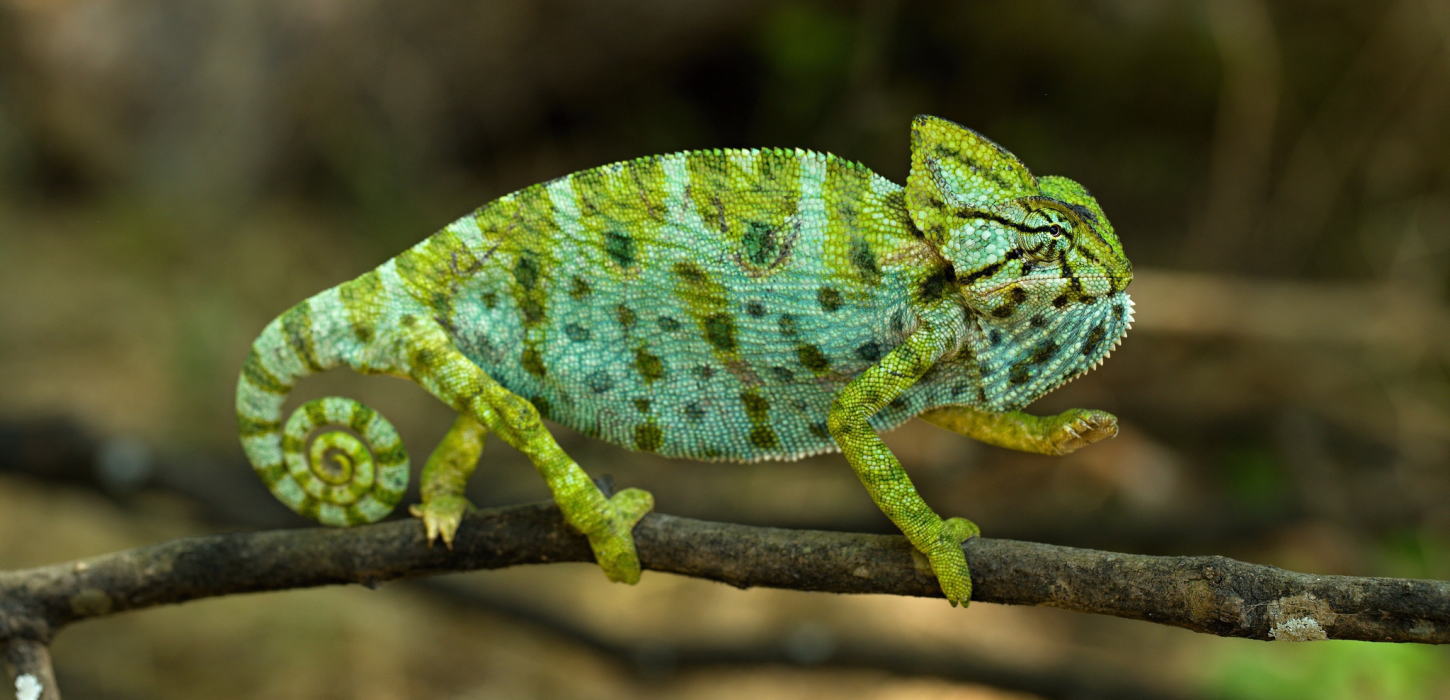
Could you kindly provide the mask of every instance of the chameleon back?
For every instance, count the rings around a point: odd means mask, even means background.
[[[719,150],[683,153],[612,164],[532,186],[485,205],[381,268],[383,276],[398,275],[416,298],[425,299],[467,356],[506,387],[532,401],[546,417],[615,444],[671,456],[735,460],[790,458],[836,449],[825,424],[830,403],[840,388],[896,345],[912,327],[910,279],[945,263],[915,235],[904,207],[901,188],[851,161],[800,150]],[[880,430],[893,427],[926,407],[924,390],[904,396],[872,420]]]

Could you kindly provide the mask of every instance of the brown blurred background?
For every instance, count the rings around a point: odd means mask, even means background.
[[[1110,409],[1124,420],[1118,439],[1061,459],[1005,453],[914,422],[889,437],[928,499],[941,513],[970,515],[989,535],[1157,554],[1215,553],[1312,572],[1450,579],[1450,3],[1285,0],[936,2],[679,0],[457,3],[366,0],[0,0],[0,569],[40,565],[191,534],[307,524],[270,498],[244,465],[233,434],[232,384],[252,336],[290,303],[369,269],[477,204],[525,185],[612,160],[694,147],[786,145],[833,151],[902,181],[911,115],[933,112],[976,128],[1020,155],[1035,171],[1079,178],[1101,199],[1136,265],[1139,324],[1104,367],[1034,405],[1038,413],[1079,405]],[[1439,648],[1351,643],[1265,644],[1061,611],[983,605],[952,611],[942,601],[747,591],[650,572],[638,587],[612,586],[591,566],[562,565],[445,577],[431,582],[235,597],[93,621],[65,631],[55,648],[62,684],[74,698],[311,697],[865,698],[1178,697],[1450,697],[1450,654]],[[849,470],[835,455],[790,464],[710,465],[643,457],[558,430],[562,443],[589,471],[652,490],[663,512],[748,523],[890,532]],[[302,397],[345,392],[392,416],[419,460],[450,424],[446,409],[404,382],[334,372],[303,385]],[[472,486],[481,506],[542,499],[546,490],[523,459],[495,442]],[[846,650],[878,655],[848,668],[822,664]],[[938,662],[931,674],[901,664],[900,655]]]

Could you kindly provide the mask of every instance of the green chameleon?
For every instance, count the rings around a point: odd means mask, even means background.
[[[922,115],[911,124],[911,169],[904,189],[850,160],[798,149],[719,149],[650,156],[578,172],[495,199],[373,270],[291,307],[262,330],[241,370],[237,394],[240,436],[249,460],[273,493],[292,509],[331,526],[375,521],[387,515],[405,492],[409,461],[395,430],[383,417],[352,399],[326,398],[303,404],[283,424],[282,406],[297,379],[335,366],[411,379],[457,411],[459,417],[422,469],[421,503],[410,510],[424,522],[428,539],[451,543],[466,509],[464,488],[490,432],[526,454],[546,481],[567,522],[584,534],[609,579],[633,583],[641,574],[631,529],[652,506],[651,494],[631,487],[607,497],[561,448],[541,421],[542,416],[620,446],[668,456],[737,461],[789,459],[840,449],[879,508],[926,557],[951,604],[968,603],[972,586],[961,543],[980,531],[966,518],[942,519],[925,503],[879,434],[915,416],[983,442],[1030,452],[1062,454],[1117,433],[1117,419],[1103,411],[1076,409],[1040,418],[1017,409],[1099,364],[1131,325],[1130,263],[1097,202],[1080,184],[1060,176],[1035,177],[1010,153],[970,129]]]

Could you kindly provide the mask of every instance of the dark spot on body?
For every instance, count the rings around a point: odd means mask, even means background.
[[[665,370],[662,358],[651,353],[646,348],[638,348],[635,353],[635,368],[648,384],[664,377]]]
[[[1052,339],[1047,339],[1035,347],[1032,354],[1027,361],[1031,364],[1040,364],[1052,358],[1059,348],[1058,343]]]
[[[705,283],[708,279],[704,271],[697,265],[691,262],[682,262],[675,263],[672,269],[677,276],[683,281],[687,283],[696,285]]]
[[[774,366],[769,369],[774,375],[778,383],[787,384],[794,382],[795,379],[794,374],[790,369],[782,366]]]
[[[532,289],[537,283],[539,275],[539,266],[532,253],[524,252],[518,258],[513,269],[513,275],[520,286],[526,289]]]
[[[1062,309],[1069,303],[1069,298],[1065,293],[1056,297],[1052,301],[1053,308]]]
[[[1025,302],[1028,297],[1027,293],[1021,286],[1011,288],[1013,289],[1009,292],[1011,301],[1015,304],[1019,304]]]
[[[781,252],[775,229],[771,224],[760,222],[747,222],[742,241],[746,260],[755,267],[766,267],[777,261]]]
[[[778,326],[781,334],[790,337],[795,335],[798,330],[798,323],[796,317],[790,314],[782,314],[778,321]]]
[[[1115,304],[1112,308],[1112,313],[1115,318],[1118,319],[1122,319],[1125,313],[1125,307],[1121,304]]]
[[[1027,382],[1031,379],[1031,375],[1030,371],[1026,365],[1017,365],[1012,368],[1009,379],[1012,384],[1023,384]]]
[[[520,361],[521,366],[528,372],[538,377],[543,377],[546,373],[546,368],[543,362],[541,354],[536,348],[530,347],[526,347],[521,354]]]
[[[803,344],[797,347],[797,353],[800,363],[814,373],[819,374],[826,372],[830,367],[830,361],[816,344]]]
[[[882,355],[881,346],[874,340],[862,344],[855,349],[855,353],[857,357],[866,362],[874,362],[880,359]]]
[[[737,348],[734,319],[728,314],[723,312],[714,314],[705,319],[704,326],[705,335],[708,342],[717,349],[723,352],[734,352]]]
[[[1000,331],[996,329],[994,329],[989,332],[988,337],[989,344],[994,345],[994,346],[1000,344],[1002,340],[1002,335]]]
[[[607,370],[599,369],[588,374],[585,378],[585,384],[594,394],[602,394],[611,390],[614,385],[614,381]]]
[[[713,377],[715,373],[715,368],[709,365],[698,365],[692,368],[692,373],[698,378],[707,380]]]
[[[576,342],[586,342],[590,340],[592,335],[589,329],[577,323],[569,323],[564,326],[564,330],[569,339]]]
[[[634,265],[636,260],[635,241],[628,233],[610,230],[605,232],[605,248],[606,252],[614,262],[623,268],[628,268]]]
[[[760,301],[751,301],[746,303],[745,307],[746,313],[754,317],[763,317],[767,312],[765,307]]]
[[[636,426],[634,432],[634,439],[636,448],[643,451],[654,452],[661,447],[663,440],[663,432],[659,425],[652,423],[643,423]]]
[[[851,241],[849,253],[851,262],[859,271],[864,282],[868,284],[875,284],[879,279],[881,274],[874,251],[864,239],[855,238]]]
[[[575,276],[571,280],[571,284],[569,292],[570,297],[577,301],[589,296],[592,292],[591,285],[581,277]]]
[[[657,319],[657,323],[660,329],[665,332],[672,332],[679,329],[681,326],[680,322],[673,318],[668,316],[662,316]]]
[[[705,417],[705,410],[696,402],[692,402],[685,405],[683,409],[685,417],[692,422],[699,422]]]
[[[996,308],[992,312],[992,316],[997,318],[1004,319],[1011,317],[1015,312],[1016,309],[1015,304],[1008,303]]]
[[[770,407],[769,401],[763,396],[756,391],[751,390],[740,393],[740,399],[746,415],[751,421],[755,422],[767,420]]]
[[[779,446],[779,440],[777,435],[773,428],[768,425],[755,425],[750,431],[748,436],[751,444],[758,448],[765,449],[771,449]]]
[[[953,398],[958,398],[972,387],[969,382],[958,382],[950,387],[950,393]]]
[[[632,402],[636,410],[642,413],[650,413],[652,406],[650,398],[640,398],[634,398]]]
[[[816,437],[823,439],[829,439],[830,436],[828,428],[825,422],[818,422],[811,423],[808,427],[809,432]]]
[[[492,309],[496,307],[497,303],[497,294],[493,292],[486,292],[481,297],[482,302],[487,309]]]
[[[619,324],[626,329],[632,328],[638,319],[633,309],[622,303],[616,306],[616,318]]]
[[[818,289],[817,298],[818,302],[822,309],[828,312],[834,312],[840,309],[842,305],[842,297],[840,291],[832,287],[822,287]]]
[[[1096,353],[1098,348],[1106,338],[1106,331],[1103,324],[1099,323],[1091,329],[1085,342],[1082,347],[1081,354],[1085,356],[1090,356]]]
[[[1030,325],[1035,328],[1039,328],[1043,327],[1047,324],[1047,320],[1044,314],[1036,314],[1029,321]]]
[[[546,316],[545,309],[541,300],[532,295],[520,299],[519,306],[523,318],[524,325],[534,325],[544,320]]]

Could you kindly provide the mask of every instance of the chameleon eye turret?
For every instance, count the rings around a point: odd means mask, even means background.
[[[256,472],[285,504],[328,525],[368,522],[384,517],[404,492],[408,455],[390,426],[371,410],[344,398],[304,403],[284,425],[283,406],[297,380],[333,366],[410,378],[460,416],[422,468],[422,503],[412,507],[430,539],[451,543],[468,505],[462,493],[490,432],[531,458],[568,522],[586,536],[608,578],[633,583],[641,574],[631,528],[653,505],[649,493],[631,488],[606,497],[552,438],[541,416],[634,450],[704,460],[790,459],[839,449],[880,509],[929,560],[945,596],[955,605],[969,601],[972,584],[961,544],[978,530],[964,518],[941,518],[926,504],[878,433],[917,417],[993,445],[1050,454],[1062,454],[1117,433],[1115,417],[1083,408],[1040,418],[1017,409],[1098,363],[1121,338],[1131,319],[1131,267],[1097,202],[1077,183],[1061,177],[1034,177],[1016,157],[968,129],[935,117],[917,117],[911,128],[912,167],[905,188],[837,156],[795,149],[720,149],[649,156],[578,172],[492,200],[376,268],[293,306],[258,336],[239,378],[236,403],[243,446]]]

